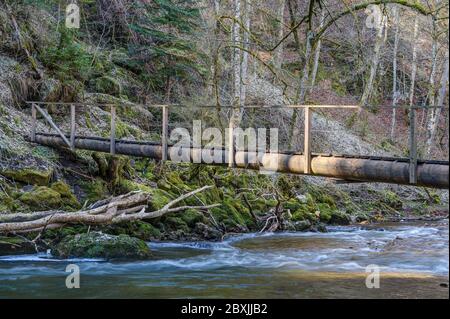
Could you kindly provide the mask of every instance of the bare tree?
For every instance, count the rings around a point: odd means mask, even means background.
[[[318,68],[320,56],[321,46],[321,42],[320,38],[317,42],[315,51],[313,68],[311,78],[311,86],[309,91],[312,92],[313,88],[315,84]],[[320,29],[323,27],[325,19],[325,9],[321,9],[321,14],[319,28]]]
[[[396,5],[393,8],[394,15],[395,33],[394,37],[393,60],[393,78],[392,101],[392,117],[391,126],[390,139],[394,141],[396,122],[396,107],[398,100],[399,96],[399,92],[397,88],[397,57],[399,38],[399,9]]]
[[[413,107],[414,99],[415,84],[417,69],[417,41],[419,22],[419,17],[417,16],[415,17],[414,28],[414,32],[412,42],[412,64],[411,77],[411,81],[409,95],[409,105]]]
[[[370,71],[368,79],[365,85],[361,100],[361,105],[367,105],[370,98],[372,94],[374,86],[374,82],[379,64],[381,52],[381,48],[384,42],[384,30],[386,23],[386,17],[383,13],[379,23],[375,24],[376,30],[376,37],[374,49],[371,63],[370,67]]]
[[[441,112],[441,108],[440,107],[444,105],[444,103],[447,93],[447,85],[449,73],[449,54],[447,49],[444,64],[444,69],[441,76],[440,84],[440,88],[438,93],[437,104],[438,108],[433,108],[429,109],[428,114],[429,114],[428,118],[427,127],[427,139],[426,143],[427,149],[427,155],[430,156],[437,126],[439,121],[439,117]]]
[[[280,26],[279,26],[277,38],[277,42],[281,42],[277,49],[275,51],[274,60],[274,64],[277,69],[281,69],[282,65],[282,60],[284,48],[282,40],[284,35],[284,16],[285,10],[286,0],[279,0],[278,7],[278,12],[277,17],[280,22]]]

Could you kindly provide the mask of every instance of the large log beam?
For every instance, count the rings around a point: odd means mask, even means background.
[[[311,162],[311,175],[339,178],[348,180],[372,182],[380,182],[411,185],[409,181],[409,162],[374,159],[349,158],[328,156],[312,155]],[[305,164],[305,156],[297,154],[282,154],[266,153],[258,157],[255,152],[235,151],[235,167],[242,168],[297,174],[304,174]],[[413,185],[437,188],[449,188],[449,165],[441,163],[427,163],[419,162],[417,166],[417,183]],[[116,153],[130,156],[145,157],[161,160],[162,156],[162,146],[156,144],[116,140]],[[108,139],[75,137],[75,148],[108,153],[110,149],[110,143]],[[185,147],[181,150],[189,149],[189,155],[182,162],[192,162],[194,158],[201,158],[204,163],[203,159],[213,152],[221,159],[221,163],[212,163],[212,165],[228,165],[228,151],[221,149],[212,150]],[[52,147],[66,147],[65,141],[57,135],[36,134],[36,143]],[[180,150],[171,146],[168,150],[168,160],[175,160],[175,154]]]

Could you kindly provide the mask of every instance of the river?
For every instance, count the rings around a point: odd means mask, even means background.
[[[449,260],[449,235],[448,220],[436,222],[397,223],[362,226],[329,227],[327,233],[314,233],[308,232],[265,234],[246,234],[228,238],[222,242],[149,243],[154,255],[154,259],[143,261],[115,262],[82,259],[58,260],[47,254],[0,257],[0,298],[226,298],[449,298],[448,282]],[[80,270],[80,289],[66,289],[67,264],[77,264]],[[379,269],[379,288],[366,288],[367,265],[377,265]]]

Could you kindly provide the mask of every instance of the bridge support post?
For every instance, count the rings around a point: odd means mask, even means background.
[[[163,106],[162,109],[162,137],[161,135],[162,141],[162,161],[166,161],[168,156],[168,113],[169,111],[167,106]]]
[[[409,166],[409,180],[410,184],[417,184],[417,149],[416,132],[415,128],[416,114],[416,109],[412,106],[409,113],[409,123],[410,121],[409,130],[409,157],[410,161]]]
[[[33,102],[31,110],[32,114],[32,119],[31,134],[30,138],[32,142],[35,142],[36,140],[36,136],[37,120],[37,116],[35,104]]]
[[[304,173],[306,174],[310,174],[311,172],[311,136],[312,114],[312,110],[307,106],[308,107],[305,107],[304,117],[305,115],[304,122]]]
[[[75,143],[76,125],[76,106],[73,104],[70,105],[71,115],[71,123],[70,142],[70,146],[73,151],[75,148]]]
[[[110,140],[110,153],[111,155],[115,155],[116,151],[115,146],[115,138],[116,122],[115,124],[116,118],[116,110],[115,106],[112,105],[110,110],[111,116],[111,121]]]

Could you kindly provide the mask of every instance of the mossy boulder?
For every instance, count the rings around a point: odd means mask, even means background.
[[[193,227],[199,222],[206,223],[208,222],[204,215],[200,212],[194,209],[189,209],[179,214],[181,218],[189,227]]]
[[[59,182],[56,182],[51,185],[51,189],[55,191],[60,194],[63,204],[72,208],[76,209],[80,207],[80,204],[75,196],[72,192],[72,191],[69,185],[62,181],[57,181]]]
[[[96,179],[91,181],[79,183],[86,195],[86,199],[90,202],[92,203],[110,196],[107,183],[103,180],[99,178]]]
[[[114,235],[126,234],[127,235],[138,238],[145,241],[157,240],[161,239],[161,231],[153,225],[149,223],[142,221],[134,221],[132,222],[128,222],[117,225],[112,225],[105,230],[107,232]]]
[[[51,179],[52,174],[52,170],[42,171],[31,169],[23,169],[21,170],[0,170],[0,175],[2,175],[17,182],[19,182],[31,185],[44,186],[48,186]]]
[[[22,194],[19,198],[19,200],[27,205],[32,209],[52,209],[60,207],[63,204],[61,194],[48,187],[43,186],[35,187],[32,191]]]
[[[105,234],[101,232],[92,232],[90,233],[79,234],[65,237],[52,251],[53,255],[60,258],[70,258],[74,257],[91,258],[120,259],[145,259],[150,257],[151,253],[149,248],[145,242],[137,238],[122,234],[117,236],[113,235]]]

